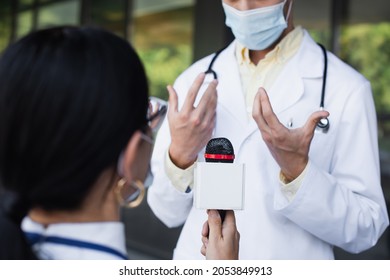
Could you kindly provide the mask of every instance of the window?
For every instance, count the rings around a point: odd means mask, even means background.
[[[9,42],[11,35],[11,5],[10,1],[4,1],[4,3],[1,3],[0,8],[0,53],[5,49]]]
[[[95,25],[111,31],[118,35],[118,36],[127,37],[126,22],[128,10],[127,0],[105,1],[107,0],[94,0],[92,5],[90,7],[91,20],[94,26]]]
[[[31,10],[27,10],[29,11],[26,11],[18,13],[17,18],[17,25],[16,34],[17,38],[19,38],[25,35],[31,31],[32,31],[33,14]]]
[[[331,36],[330,28],[331,24],[330,22],[331,16],[331,0],[323,1],[302,0],[300,1],[294,1],[293,5],[295,5],[294,10],[294,22],[296,26],[302,25],[308,31],[315,41],[321,43],[329,49],[330,48]]]
[[[166,86],[173,83],[177,76],[191,64],[192,56],[193,21],[194,13],[194,1],[181,0],[179,1],[165,1],[163,2],[155,0],[136,0],[133,5],[134,9],[132,36],[132,41],[140,56],[144,63],[150,82],[150,94],[167,100],[167,95]]]
[[[80,13],[80,1],[76,0],[72,0],[70,1],[65,1],[50,3],[46,5],[40,7],[38,11],[38,22],[37,28],[40,29],[58,25],[75,25],[79,23]]]

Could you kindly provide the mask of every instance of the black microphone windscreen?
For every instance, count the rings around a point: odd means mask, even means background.
[[[207,144],[205,152],[205,158],[206,162],[214,162],[233,163],[234,159],[234,151],[233,147],[231,143],[227,138],[221,137],[219,138],[214,138],[210,140]]]

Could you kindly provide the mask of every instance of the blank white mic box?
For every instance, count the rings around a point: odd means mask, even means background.
[[[236,210],[242,210],[244,207],[244,174],[245,168],[244,164],[226,163],[197,162],[194,171],[194,204],[195,208],[200,209]]]

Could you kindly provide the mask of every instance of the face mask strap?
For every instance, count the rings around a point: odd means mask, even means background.
[[[290,0],[289,5],[289,6],[286,17],[286,23],[288,21],[292,7],[292,4],[293,0]]]

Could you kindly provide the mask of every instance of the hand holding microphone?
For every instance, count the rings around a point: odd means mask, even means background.
[[[208,221],[205,222],[202,232],[202,245],[201,253],[208,259],[238,259],[238,253],[239,234],[236,227],[234,210],[242,210],[244,202],[244,165],[240,164],[234,163],[235,156],[232,143],[227,138],[213,138],[207,144],[205,151],[205,162],[198,162],[195,168],[194,175],[194,206],[199,209],[207,209],[208,213]]]
[[[239,251],[239,245],[240,235],[237,229],[235,215],[232,210],[226,210],[226,219],[222,224],[219,216],[217,210],[208,210],[208,220],[204,224],[202,230],[202,243],[201,252],[207,259],[212,260],[233,260],[238,259]]]

